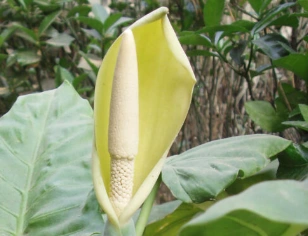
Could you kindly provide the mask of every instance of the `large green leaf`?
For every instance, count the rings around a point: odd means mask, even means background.
[[[242,192],[253,185],[254,185],[258,183],[270,180],[274,180],[277,179],[277,170],[279,166],[279,162],[278,159],[276,159],[273,161],[263,169],[257,173],[251,176],[244,179],[238,179],[229,186],[225,191],[227,194],[232,195],[238,194]]]
[[[0,119],[0,235],[24,235],[39,236],[44,235],[48,236],[61,235],[85,235],[100,234],[103,226],[98,204],[94,195],[90,168],[93,131],[92,109],[86,100],[81,99],[69,83],[65,82],[62,86],[55,90],[42,93],[24,96],[20,97],[9,112]]]
[[[252,41],[255,45],[256,45],[268,56],[272,59],[278,59],[289,54],[289,52],[284,45],[289,46],[288,40],[287,40],[282,36],[279,34],[272,33],[274,34],[268,34],[261,37],[257,39]]]
[[[270,132],[276,132],[281,131],[286,128],[286,127],[282,125],[282,121],[283,122],[287,119],[288,115],[287,113],[283,114],[280,113],[276,111],[270,103],[265,101],[251,101],[245,103],[245,107],[247,112],[252,120],[263,129]]]
[[[254,27],[251,32],[252,35],[261,31],[268,26],[272,24],[272,22],[276,20],[276,18],[275,18],[278,14],[296,4],[293,2],[288,3],[288,2],[275,7],[268,11],[262,19],[256,23]],[[267,0],[266,2],[268,2]]]
[[[267,5],[268,6],[271,1],[272,0],[248,0],[248,1],[252,7],[258,15],[261,15],[262,11],[266,9]]]
[[[286,178],[290,179],[302,180],[307,178],[308,176],[308,148],[302,145],[296,144],[292,144],[286,149],[282,152],[278,154],[279,162],[279,167],[277,173],[277,177],[285,179]]]
[[[181,227],[190,220],[198,213],[200,213],[203,211],[198,207],[197,207],[192,204],[183,203],[172,213],[168,215],[162,219],[152,223],[147,226],[144,233],[144,236],[166,236],[177,235]]]
[[[290,54],[290,55],[283,57],[273,61],[274,65],[278,67],[282,67],[283,68],[291,71],[303,79],[303,80],[308,81],[308,66],[307,68],[308,60],[308,55],[300,54]]]
[[[179,40],[181,44],[188,45],[202,45],[208,47],[212,47],[212,44],[210,39],[204,35],[202,34],[198,34],[190,33],[190,32],[183,35],[179,36]]]
[[[272,21],[268,26],[288,26],[296,28],[299,26],[299,20],[297,15],[295,14],[285,14],[281,16]]]
[[[181,201],[177,200],[169,202],[168,202],[157,205],[153,205],[147,223],[150,224],[154,222],[158,221],[162,219],[176,210],[182,203]],[[134,214],[133,218],[134,222],[137,222],[141,209],[140,209]]]
[[[220,23],[223,13],[225,2],[225,0],[207,0],[204,6],[203,12],[205,25],[208,26],[220,25]]]
[[[291,236],[296,235],[308,227],[308,182],[300,182],[289,180],[283,181],[271,181],[258,184],[250,188],[238,195],[222,200],[210,208],[204,213],[198,217],[192,220],[182,228],[180,236],[203,235],[212,236],[221,235],[264,235],[273,236],[278,235]]]
[[[185,202],[203,202],[211,198],[215,197],[238,178],[244,178],[253,175],[265,167],[270,162],[270,158],[274,156],[285,149],[292,142],[275,136],[267,135],[248,135],[219,140],[207,143],[187,151],[179,155],[168,158],[162,170],[162,177],[164,182],[169,188],[175,197]]]

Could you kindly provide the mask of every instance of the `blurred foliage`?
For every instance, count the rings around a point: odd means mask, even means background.
[[[90,5],[86,0],[74,1],[67,0],[61,1],[53,0],[47,1],[43,0],[25,1],[4,0],[0,2],[0,59],[1,63],[0,82],[0,94],[1,98],[0,109],[1,114],[6,112],[19,95],[49,89],[59,86],[64,79],[72,83],[77,91],[83,96],[92,101],[96,75],[102,59],[111,44],[121,31],[120,28],[131,22],[132,18],[122,16],[119,12],[110,13],[106,7],[98,4]]]
[[[306,141],[308,131],[287,121],[305,121],[299,109],[299,104],[308,104],[306,82],[308,77],[307,35],[308,11],[306,1],[216,0],[184,0],[102,1],[100,5],[83,0],[74,1],[70,0],[2,0],[0,6],[0,114],[5,114],[19,95],[46,90],[59,86],[64,79],[70,81],[78,92],[92,103],[96,75],[101,62],[110,45],[128,24],[162,5],[169,7],[169,17],[190,60],[197,78],[197,82],[189,115],[171,150],[172,154],[181,152],[197,145],[211,140],[251,133],[276,132],[283,136],[299,142]]]

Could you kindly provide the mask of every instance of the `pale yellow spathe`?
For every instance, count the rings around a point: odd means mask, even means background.
[[[169,149],[184,121],[190,105],[193,87],[195,83],[195,79],[187,57],[180,45],[167,17],[168,8],[160,8],[137,21],[129,28],[132,32],[135,40],[137,57],[139,93],[139,140],[138,151],[134,161],[134,173],[132,198],[121,214],[118,217],[110,203],[110,173],[111,159],[108,150],[108,134],[111,94],[115,68],[123,35],[119,37],[109,50],[104,59],[98,75],[95,94],[95,147],[93,153],[93,176],[95,189],[98,200],[112,223],[119,226],[127,222],[144,201],[150,192],[158,177]]]

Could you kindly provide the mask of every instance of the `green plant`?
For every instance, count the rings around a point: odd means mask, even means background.
[[[102,176],[108,168],[108,158],[104,150],[110,140],[102,127],[109,126],[107,119],[109,107],[107,100],[115,90],[110,91],[113,71],[123,72],[114,64],[123,35],[114,43],[101,68],[99,83],[96,95],[99,103],[95,109],[95,127],[93,121],[93,111],[88,102],[80,97],[70,83],[66,81],[58,88],[51,91],[23,96],[18,99],[10,111],[0,119],[0,233],[6,235],[103,235],[134,235],[135,228],[138,235],[297,235],[308,228],[307,208],[308,204],[308,181],[301,175],[303,181],[289,180],[275,180],[279,175],[278,163],[285,163],[306,158],[302,149],[298,149],[291,141],[276,136],[263,134],[236,137],[210,142],[169,158],[153,172],[139,166],[137,170],[151,177],[145,178],[146,188],[150,187],[153,191],[138,193],[133,206],[134,210],[145,201],[140,211],[136,211],[133,217],[129,214],[128,221],[121,214],[114,217],[109,203],[102,200],[101,192],[106,192],[106,186]],[[152,60],[159,62],[169,58],[174,68],[177,63],[182,64],[181,72],[187,70],[187,77],[191,76],[189,66],[185,57],[179,50],[174,34],[166,16],[167,9],[161,8],[135,24],[126,32],[133,31],[133,38],[136,37],[136,51],[142,60],[137,63],[140,71],[141,84],[146,78],[147,72],[152,83],[155,76],[150,69]],[[165,101],[156,106],[159,97],[154,94],[142,94],[148,103],[140,105],[141,114],[146,115],[150,108],[154,115],[153,120],[166,119],[168,125],[177,124],[175,128],[164,127],[164,122],[160,123],[166,130],[166,135],[174,136],[175,130],[179,130],[178,124],[183,122],[183,113],[171,119],[163,114],[177,114],[176,107],[171,107],[174,101],[168,101],[169,107],[162,107]],[[157,42],[167,51],[161,50],[151,58],[142,47],[147,41],[138,37],[141,33],[152,32],[152,27],[159,32],[164,32],[167,40]],[[180,87],[167,86],[167,90],[175,94],[179,91],[191,91],[191,79],[185,78],[181,82],[190,82],[182,88],[165,63],[159,73],[166,72],[166,78],[159,74],[157,91],[162,90],[170,79]],[[166,157],[165,147],[170,147],[169,138],[159,137],[149,143],[156,156],[149,155],[149,163],[156,159],[156,165]],[[152,207],[155,195],[162,180],[178,200]],[[92,150],[94,133],[93,126],[95,130],[93,175],[97,197],[107,214],[101,214],[98,202],[95,198],[91,179],[90,158]],[[190,93],[177,105],[185,111],[189,103]],[[141,118],[141,128],[157,129]],[[292,173],[301,173],[297,166],[287,166]],[[150,88],[142,84],[140,92],[151,92]],[[306,106],[301,106],[302,113],[306,119]],[[132,118],[126,112],[121,121]],[[98,158],[103,161],[102,166],[95,166]],[[117,217],[125,220],[119,224],[115,221]],[[126,72],[130,73],[135,69],[127,68]],[[132,55],[124,55],[134,60]],[[131,135],[138,134],[135,129]],[[143,25],[150,25],[144,30]],[[141,54],[137,48],[143,49]],[[95,150],[99,152],[97,158]],[[293,178],[285,175],[284,178]],[[161,169],[161,177],[158,176]]]
[[[279,1],[275,2],[269,1],[231,1],[227,3],[223,1],[207,1],[204,5],[200,4],[195,9],[195,15],[199,14],[201,8],[203,16],[203,26],[201,22],[197,28],[185,28],[185,31],[179,32],[179,41],[186,47],[198,79],[194,97],[192,110],[194,118],[190,118],[190,122],[195,122],[202,128],[208,130],[208,136],[197,134],[198,142],[215,139],[219,137],[224,137],[255,132],[262,132],[260,128],[269,132],[283,132],[287,127],[281,123],[293,118],[297,104],[307,104],[306,97],[306,83],[307,77],[306,64],[306,37],[304,29],[307,23],[307,7],[303,1]],[[222,123],[221,128],[224,132],[214,130],[217,120]],[[288,130],[282,134],[286,137],[293,135],[292,131]],[[248,123],[248,116],[244,114],[244,108],[254,122]],[[305,139],[305,133],[300,132],[300,136]],[[208,118],[205,122],[204,115]]]
[[[98,5],[91,6],[87,1],[37,1],[1,1],[0,6],[1,10],[0,15],[0,26],[1,30],[0,39],[0,60],[2,61],[1,74],[1,87],[4,88],[1,94],[2,99],[7,111],[20,94],[30,93],[36,91],[42,91],[59,86],[65,80],[71,82],[78,92],[83,96],[92,100],[97,72],[102,58],[115,38],[120,34],[119,27],[120,27],[133,19],[124,17],[119,13],[109,14],[105,7]]]

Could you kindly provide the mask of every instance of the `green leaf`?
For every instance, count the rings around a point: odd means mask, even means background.
[[[277,18],[271,22],[269,26],[288,26],[296,28],[299,26],[299,22],[298,17],[294,14],[286,14]]]
[[[122,17],[122,14],[120,13],[114,13],[116,14],[112,14],[105,20],[104,27],[104,31],[106,31],[114,24]]]
[[[94,15],[95,19],[99,20],[103,25],[106,19],[107,19],[109,15],[107,11],[103,5],[99,4],[93,4],[92,9],[92,11]]]
[[[201,215],[192,220],[181,229],[180,236],[203,235],[264,235],[278,235],[293,236],[308,228],[308,182],[300,182],[289,180],[279,181],[271,181],[258,184],[235,196],[227,198],[218,202]]]
[[[274,68],[273,67],[271,64],[263,64],[265,65],[261,65],[254,70],[250,69],[250,75],[252,78],[259,75],[263,74],[264,71]]]
[[[257,39],[252,41],[252,43],[256,45],[268,56],[272,59],[278,59],[285,56],[289,54],[289,51],[286,50],[285,47],[282,46],[282,44],[288,45],[289,47],[289,42],[284,37],[279,34],[273,34],[275,33],[271,34],[268,34],[261,37]]]
[[[38,32],[39,36],[41,36],[55,20],[61,12],[62,11],[58,11],[54,12],[45,17],[43,21],[41,23],[39,27]]]
[[[102,216],[104,217],[105,225],[104,231],[102,235],[107,236],[136,236],[136,232],[134,223],[132,219],[131,219],[122,227],[120,229],[114,226],[109,220],[106,215]]]
[[[98,69],[99,69],[91,60],[88,55],[84,53],[81,51],[79,51],[79,54],[85,59],[87,63],[95,74],[96,76],[98,73]]]
[[[34,64],[39,62],[41,58],[40,55],[38,55],[36,51],[32,50],[18,50],[16,53],[17,62],[22,66],[24,66]]]
[[[70,18],[68,17],[81,16],[86,16],[84,17],[88,16],[89,12],[91,11],[91,7],[90,6],[82,5],[78,5],[74,7],[68,12],[68,13],[67,17]]]
[[[225,2],[225,0],[207,0],[204,5],[203,12],[204,22],[206,26],[211,26],[220,25],[220,22],[223,14]]]
[[[308,176],[308,148],[302,145],[292,143],[294,144],[291,145],[286,149],[282,152],[278,154],[279,163],[279,167],[277,173],[277,177],[279,178],[286,179],[286,178],[290,179],[303,180],[307,178]]]
[[[232,59],[237,65],[242,66],[244,63],[244,57],[241,55],[244,53],[247,43],[248,42],[244,41],[240,40],[236,45],[234,45],[230,51],[230,55]]]
[[[23,9],[28,9],[29,6],[32,2],[32,0],[18,0],[18,2],[25,8]]]
[[[245,178],[254,174],[261,170],[270,162],[270,158],[274,156],[285,149],[291,142],[275,136],[267,135],[249,135],[224,139],[207,143],[187,151],[179,155],[168,158],[162,170],[162,177],[163,181],[169,188],[176,198],[185,202],[192,202],[199,203],[209,199],[215,197],[238,178]]]
[[[94,29],[100,34],[102,34],[104,26],[102,22],[100,20],[93,18],[81,16],[80,17],[76,17],[76,21],[77,20],[85,24]]]
[[[290,55],[283,57],[273,61],[274,65],[278,67],[282,67],[283,68],[291,71],[300,77],[307,82],[308,82],[308,66],[307,68],[308,62],[308,55],[300,54],[290,54]]]
[[[305,11],[308,11],[308,1],[306,0],[298,0],[297,2],[303,7]]]
[[[273,8],[269,11],[267,13],[259,22],[257,22],[252,30],[251,34],[253,35],[259,32],[271,24],[275,19],[274,19],[278,14],[284,10],[289,8],[296,4],[297,3],[292,2],[290,3],[285,3]]]
[[[0,62],[6,59],[7,59],[8,55],[6,54],[4,54],[0,53]]]
[[[258,15],[262,15],[260,14],[264,11],[271,1],[272,0],[248,0],[250,4],[254,10]]]
[[[216,52],[212,52],[207,50],[188,50],[190,51],[186,51],[187,56],[200,56],[211,57],[209,56],[219,57],[219,56]]]
[[[38,0],[33,0],[34,4],[37,5],[39,9],[43,11],[45,13],[53,12],[57,10],[60,10],[62,5],[60,1],[54,1]],[[32,0],[30,0],[31,2]]]
[[[230,25],[241,27],[246,29],[247,31],[247,32],[251,30],[252,30],[253,26],[254,28],[255,22],[250,21],[246,20],[238,20],[234,22]]]
[[[122,17],[120,18],[115,22],[111,25],[110,26],[106,23],[112,23],[107,20],[109,19],[108,17],[104,24],[104,27],[106,31],[106,33],[110,32],[116,28],[117,27],[123,25],[132,21],[133,21],[133,18],[127,17]]]
[[[282,123],[282,124],[289,126],[298,128],[303,130],[308,131],[308,122],[304,121],[287,121]]]
[[[42,93],[19,97],[11,110],[0,119],[0,231],[6,235],[29,235],[33,236],[50,235],[84,235],[101,234],[103,225],[98,204],[93,191],[91,172],[91,156],[93,132],[93,125],[92,110],[88,102],[80,97],[67,82],[57,89]]]
[[[232,24],[228,25],[210,26],[205,27],[198,31],[196,32],[199,33],[208,33],[209,35],[213,35],[218,32],[222,32],[222,34],[220,35],[220,39],[221,38],[225,36],[230,36],[234,34],[238,34],[247,33],[250,31],[248,29],[240,25]]]
[[[183,203],[172,213],[166,216],[166,217],[147,226],[143,235],[144,236],[163,236],[178,235],[179,229],[186,223],[194,217],[197,213],[201,213],[203,211],[198,207],[197,207],[192,204]]]
[[[308,122],[308,106],[303,104],[300,104],[298,105],[301,113],[305,121]]]
[[[276,174],[278,169],[279,163],[278,159],[275,159],[265,167],[265,168],[253,175],[244,179],[238,179],[233,183],[225,190],[227,194],[232,195],[238,194],[242,192],[248,188],[258,183],[270,180],[276,180],[277,178]]]
[[[251,101],[245,103],[245,107],[246,111],[251,119],[258,125],[263,129],[270,132],[278,132],[284,130],[286,127],[282,125],[282,121],[283,122],[288,119],[288,114],[286,113],[281,113],[277,112],[269,102],[263,101]]]
[[[181,44],[186,45],[202,45],[208,47],[212,47],[212,44],[210,39],[204,35],[200,34],[186,34],[182,36],[179,36],[179,40]]]
[[[281,100],[285,104],[284,97],[285,96],[292,109],[296,109],[298,106],[298,104],[308,104],[308,97],[306,93],[298,90],[292,87],[292,85],[285,83],[281,83],[281,84],[284,94],[282,94],[282,92],[279,88],[278,93],[279,91],[279,97],[275,100]]]
[[[15,27],[10,27],[2,31],[2,33],[0,35],[0,47],[2,47],[2,46],[6,40],[8,40],[10,37],[14,32],[17,28]]]
[[[37,44],[38,39],[34,31],[31,30],[27,28],[16,22],[15,21],[12,25],[12,27],[14,27],[18,30],[15,34],[34,44]]]
[[[62,34],[58,34],[57,36],[50,39],[46,41],[47,44],[58,47],[70,46],[70,45],[75,39],[68,34],[66,33],[60,33]]]
[[[85,79],[86,80],[88,76],[87,73],[84,73],[74,78],[72,82],[73,87],[77,90],[78,88],[82,89],[82,87],[84,87],[82,83]]]
[[[67,81],[71,83],[72,85],[74,78],[74,77],[67,69],[62,67],[59,65],[56,66],[56,72],[55,70],[56,74],[55,83],[56,87],[60,86],[64,81]]]
[[[147,223],[150,224],[157,221],[162,219],[176,210],[182,203],[181,201],[177,200],[169,202],[168,202],[157,205],[153,205]],[[133,219],[136,224],[136,222],[140,213],[140,209],[134,214]]]

